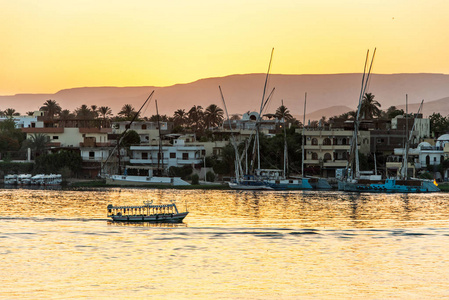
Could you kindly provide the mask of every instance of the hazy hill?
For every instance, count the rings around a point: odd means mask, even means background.
[[[48,99],[56,100],[63,108],[73,110],[83,104],[111,107],[115,115],[124,104],[131,104],[137,109],[141,106],[152,90],[156,90],[153,99],[157,99],[160,113],[171,116],[176,109],[189,109],[194,105],[200,105],[204,108],[213,103],[223,108],[218,86],[222,87],[229,113],[244,113],[250,110],[258,111],[262,97],[265,74],[245,74],[203,79],[191,83],[162,87],[89,87],[68,89],[62,90],[54,94],[19,94],[11,96],[0,96],[0,109],[14,108],[23,114],[28,111],[36,110]],[[362,74],[300,75],[283,75],[275,74],[270,76],[267,95],[274,86],[275,91],[267,112],[274,112],[281,104],[281,99],[290,110],[291,114],[298,116],[303,115],[304,95],[307,91],[307,114],[317,119],[324,115],[329,117],[343,113],[346,108],[355,109],[359,97]],[[375,94],[375,99],[381,103],[383,109],[387,109],[390,105],[400,106],[405,104],[405,94],[409,94],[409,104],[418,103],[425,98],[424,111],[425,115],[438,111],[443,115],[449,115],[449,75],[439,74],[373,74],[368,91]],[[154,100],[143,115],[149,116],[155,113]],[[417,112],[417,106],[409,105],[409,112]]]

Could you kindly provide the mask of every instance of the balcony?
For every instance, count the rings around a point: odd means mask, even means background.
[[[22,132],[27,133],[40,133],[44,134],[59,133],[64,133],[64,128],[60,127],[54,127],[36,128],[29,127],[27,128],[21,128]]]
[[[89,142],[85,143],[84,142],[80,142],[79,145],[81,147],[90,147],[88,148],[95,147],[110,147],[112,146],[111,142],[96,142],[93,144]]]
[[[335,161],[330,160],[328,161],[324,161],[323,163],[323,167],[343,168],[346,167],[347,163],[347,160],[333,160]]]
[[[110,133],[112,132],[112,128],[102,128],[94,127],[92,128],[79,128],[79,132],[83,134],[88,133]]]
[[[200,164],[204,162],[202,158],[185,159],[173,158],[169,159],[165,158],[163,160],[159,160],[159,164],[167,165],[170,166],[183,165]],[[130,164],[140,164],[153,165],[153,166],[158,164],[158,159],[147,159],[134,158],[130,159]]]
[[[61,147],[61,143],[59,142],[49,142],[45,144],[47,145],[45,146],[50,147]]]

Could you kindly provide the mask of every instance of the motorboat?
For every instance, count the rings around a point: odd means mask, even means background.
[[[113,221],[136,222],[157,222],[178,223],[182,222],[184,218],[188,215],[188,211],[183,212],[179,212],[174,201],[168,204],[156,205],[151,201],[146,201],[143,205],[137,206],[114,206],[110,203],[107,207],[107,211],[108,217],[112,218]]]

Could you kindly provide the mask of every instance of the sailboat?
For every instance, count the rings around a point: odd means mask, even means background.
[[[258,175],[267,185],[276,190],[308,190],[313,188],[310,183],[308,178],[288,178],[287,174],[288,172],[288,150],[286,130],[285,122],[285,118],[283,118],[284,122],[283,130],[284,138],[284,156],[283,170],[273,169],[256,169],[256,172]],[[282,105],[283,107],[283,100]]]
[[[329,190],[333,188],[325,178],[313,177],[308,177],[306,178],[304,170],[305,150],[305,127],[307,99],[307,92],[305,93],[304,104],[303,126],[302,129],[302,154],[301,169],[301,173],[303,180],[306,179],[308,184],[314,189],[317,190]]]
[[[262,98],[259,113],[256,120],[255,129],[248,140],[250,141],[254,138],[251,163],[250,168],[247,167],[244,173],[241,164],[244,157],[247,161],[248,153],[248,147],[245,147],[245,151],[241,157],[232,132],[231,135],[231,141],[235,151],[235,178],[228,184],[232,189],[247,190],[275,190],[298,189],[312,189],[312,186],[308,183],[308,179],[286,178],[286,171],[288,170],[287,159],[287,146],[285,137],[285,125],[284,128],[284,170],[274,169],[261,169],[260,142],[260,137],[259,133],[262,115],[274,92],[274,87],[266,99],[265,98],[273,54],[274,49],[272,49],[268,70],[266,75]],[[229,121],[229,117],[221,88],[219,87],[226,113]],[[255,166],[257,159],[257,169]]]
[[[118,164],[117,162],[118,170],[118,174],[106,175],[105,174],[106,184],[113,185],[159,185],[180,186],[191,185],[179,177],[169,177],[161,175],[160,159],[162,158],[162,146],[161,135],[157,105],[157,100],[156,103],[156,109],[158,117],[159,139],[159,143],[158,166],[156,170],[151,167],[140,166],[138,167],[127,166],[123,174],[122,173],[120,145],[126,133],[139,114],[142,109],[150,99],[155,91],[153,91],[136,114],[131,121],[126,127],[125,131],[119,136],[116,146],[104,163],[104,167],[115,152],[117,151]],[[139,169],[139,175],[127,175],[127,169]]]
[[[380,175],[374,175],[366,177],[361,176],[358,153],[358,134],[360,113],[362,98],[365,92],[367,86],[372,65],[376,50],[374,50],[369,70],[365,81],[365,75],[369,52],[368,51],[365,63],[365,68],[362,79],[362,86],[359,101],[356,120],[355,119],[354,126],[353,137],[351,143],[350,158],[347,165],[344,178],[338,182],[338,190],[342,191],[359,192],[377,192],[400,193],[412,193],[435,192],[441,191],[433,181],[408,178],[407,169],[407,157],[409,141],[414,128],[414,125],[405,146],[406,149],[403,161],[402,174],[401,178],[389,178],[382,180]],[[420,108],[422,107],[422,102]]]

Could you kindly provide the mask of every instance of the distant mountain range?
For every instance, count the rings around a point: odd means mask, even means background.
[[[157,99],[160,113],[172,116],[175,110],[182,109],[188,110],[194,105],[199,105],[204,108],[211,104],[216,104],[223,108],[218,86],[222,88],[229,114],[242,114],[248,111],[259,111],[265,79],[265,74],[245,74],[203,79],[191,83],[160,87],[147,86],[143,87],[89,87],[65,89],[53,94],[20,94],[9,96],[0,96],[0,109],[13,108],[23,114],[29,111],[38,110],[46,100],[51,99],[56,100],[63,109],[73,110],[84,104],[111,107],[114,115],[118,113],[124,104],[131,104],[138,110],[152,90],[156,90],[152,99]],[[304,106],[305,93],[307,92],[307,119],[316,120],[324,116],[328,118],[355,109],[359,98],[362,74],[297,75],[288,75],[272,74],[269,78],[266,96],[275,88],[274,94],[266,112],[273,113],[281,104],[281,99],[294,116],[302,118]],[[405,108],[405,95],[408,94],[409,104],[409,112],[417,112],[420,101],[424,99],[423,115],[428,115],[438,111],[443,115],[449,115],[449,75],[441,74],[373,74],[367,91],[373,93],[384,110],[393,105],[399,108]],[[150,116],[156,113],[155,112],[154,100],[144,112],[143,116]]]

